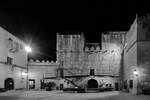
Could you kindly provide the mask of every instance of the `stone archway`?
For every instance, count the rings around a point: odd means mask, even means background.
[[[14,88],[14,82],[13,78],[7,78],[6,80],[5,78],[4,85],[6,86],[4,86],[6,90],[13,90]]]
[[[88,87],[86,88],[92,88],[90,89],[94,88],[98,88],[98,84],[97,80],[93,79],[89,79],[91,80],[88,80]]]

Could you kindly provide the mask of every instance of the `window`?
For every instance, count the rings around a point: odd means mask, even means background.
[[[63,68],[58,68],[57,71],[57,76],[63,78],[64,77],[64,73]]]
[[[127,89],[128,86],[127,81],[126,79],[124,82],[124,89]]]
[[[7,46],[10,51],[13,47],[13,40],[10,38],[9,37]]]
[[[60,77],[63,78],[64,77],[64,73],[62,68],[60,71]]]
[[[94,70],[95,69],[90,69],[90,75],[95,75]]]
[[[109,84],[110,89],[112,86],[112,84]]]
[[[133,88],[133,80],[131,80],[129,81],[130,87],[131,88]]]
[[[34,89],[35,87],[35,79],[29,79],[29,89]]]
[[[9,57],[7,57],[7,64],[12,64],[13,62],[13,58]]]

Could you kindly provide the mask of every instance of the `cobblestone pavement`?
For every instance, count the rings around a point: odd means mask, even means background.
[[[103,98],[96,97],[91,99],[86,99],[89,100],[150,100],[150,95],[146,95],[140,94],[142,95],[135,95],[127,93],[121,93],[118,95],[114,96],[110,96]]]
[[[0,100],[149,100],[150,96],[150,95],[133,95],[126,93],[121,93],[117,91],[108,92],[92,93],[65,93],[61,91],[7,91],[9,92],[0,93]]]
[[[30,90],[32,91],[20,90],[11,90],[13,91],[9,91],[1,93],[0,92],[0,96],[14,96],[27,97],[42,97],[49,96],[63,92],[64,91],[38,91]]]

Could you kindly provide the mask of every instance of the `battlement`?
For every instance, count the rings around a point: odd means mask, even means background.
[[[64,40],[65,42],[66,39],[71,42],[73,38],[74,39],[79,39],[84,41],[84,33],[82,32],[60,32],[62,33],[57,33],[57,41],[59,44],[59,40]]]
[[[29,61],[29,65],[34,65],[32,66],[37,65],[42,65],[40,66],[48,65],[46,66],[51,65],[59,65],[57,61],[53,61],[45,60],[37,60],[39,59],[35,60],[31,59]]]
[[[86,43],[84,49],[84,51],[88,52],[89,50],[89,52],[100,51],[101,49],[100,43]]]
[[[83,33],[79,34],[61,34],[57,33],[57,51],[63,50],[68,51],[73,51],[82,50],[83,49],[85,40],[84,39]]]
[[[136,19],[135,20],[137,19],[138,24],[142,24],[146,22],[149,23],[150,23],[150,14],[148,13],[147,15],[141,16],[136,15]]]
[[[125,37],[127,32],[125,31],[108,31],[110,32],[106,32],[102,33],[102,47],[103,49],[103,44],[107,43],[112,44],[123,45],[125,41]]]

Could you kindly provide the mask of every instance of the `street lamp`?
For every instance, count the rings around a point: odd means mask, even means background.
[[[137,89],[136,92],[137,90],[136,94],[140,93],[139,92],[139,86],[138,88],[139,82],[138,78],[139,76],[139,72],[136,70],[134,70],[133,73],[136,77],[137,82],[135,83],[137,84],[136,89]]]
[[[28,75],[27,72],[23,72],[21,73],[22,77],[24,77]]]
[[[27,75],[26,86],[27,90],[28,88],[28,76],[29,78],[28,74],[29,76],[28,69],[28,54],[32,52],[32,50],[30,46],[25,46],[25,50],[27,54]]]
[[[30,46],[25,46],[25,51],[28,53],[32,52],[32,50]]]
[[[138,75],[140,73],[136,70],[134,70],[133,73],[137,78]]]

